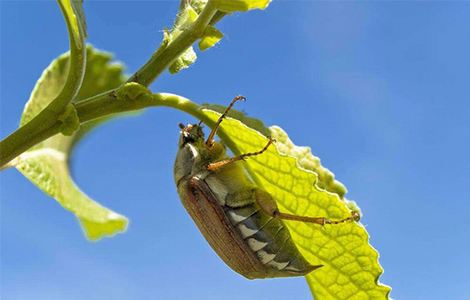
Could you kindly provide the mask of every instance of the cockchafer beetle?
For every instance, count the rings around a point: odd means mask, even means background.
[[[280,212],[275,201],[269,193],[256,185],[247,174],[241,161],[248,157],[262,154],[273,142],[272,138],[261,151],[231,157],[227,156],[225,146],[213,140],[219,126],[236,101],[246,99],[241,96],[236,96],[219,119],[206,140],[200,124],[180,125],[181,130],[179,148],[174,166],[174,172],[178,193],[184,206],[210,245],[228,266],[238,273],[250,279],[262,278],[303,276],[323,265],[312,265],[304,258],[295,245],[283,220],[289,220],[314,223],[319,225],[336,224],[359,219],[359,213],[353,212],[350,217],[340,220],[334,221],[321,217],[298,216]]]

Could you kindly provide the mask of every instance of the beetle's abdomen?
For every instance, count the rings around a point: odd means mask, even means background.
[[[225,186],[227,190],[222,189],[223,185],[217,183],[213,180],[203,180],[198,177],[194,176],[187,179],[179,180],[178,191],[183,204],[190,215],[204,236],[211,246],[227,265],[240,274],[250,279],[276,277],[287,277],[304,275],[319,267],[310,265],[303,257],[291,240],[289,232],[281,220],[269,216],[254,202],[253,193],[257,188],[237,189],[235,192],[229,188],[234,186]]]
[[[311,266],[303,257],[291,239],[289,231],[281,220],[267,215],[256,203],[252,203],[239,208],[225,206],[225,212],[231,223],[235,228],[249,248],[263,265],[271,270],[267,272],[274,277],[305,275],[319,266]]]

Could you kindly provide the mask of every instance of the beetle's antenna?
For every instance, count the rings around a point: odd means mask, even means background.
[[[231,109],[235,103],[235,102],[240,101],[244,101],[247,99],[243,96],[239,95],[234,98],[224,112],[219,118],[216,124],[212,130],[211,131],[207,139],[206,144],[206,145],[210,147],[213,144],[215,135],[222,121],[226,116],[227,114]]]

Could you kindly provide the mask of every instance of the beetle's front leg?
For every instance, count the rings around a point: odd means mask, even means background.
[[[268,148],[275,140],[269,137],[269,140],[265,147],[259,151],[255,152],[248,153],[242,154],[238,156],[211,163],[207,166],[207,170],[212,171],[216,171],[223,167],[228,165],[237,161],[243,160],[248,157],[253,156],[259,155],[266,151]]]
[[[339,220],[331,220],[327,218],[323,217],[317,217],[301,216],[280,212],[275,201],[270,194],[265,191],[260,189],[256,189],[254,193],[256,201],[262,210],[271,216],[285,220],[290,220],[304,222],[313,223],[321,225],[330,224],[338,224],[346,222],[355,221],[359,221],[360,217],[359,213],[356,211],[352,211],[350,216],[346,218]]]

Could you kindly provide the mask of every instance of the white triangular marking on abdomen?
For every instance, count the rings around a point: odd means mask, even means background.
[[[257,233],[259,231],[254,229],[249,228],[244,224],[239,224],[238,227],[240,231],[243,238],[246,238],[251,236]]]
[[[272,261],[276,255],[275,254],[271,254],[265,251],[261,250],[257,252],[257,255],[260,260],[263,264],[266,264]]]
[[[235,224],[239,223],[243,221],[249,217],[250,216],[245,216],[237,214],[236,212],[232,210],[228,210],[229,217],[232,219]]]
[[[274,260],[273,260],[266,264],[273,267],[274,267],[279,270],[283,270],[289,263],[290,262],[278,262]]]
[[[264,248],[264,247],[269,244],[267,242],[263,242],[256,240],[258,239],[253,238],[249,238],[248,240],[247,238],[247,242],[249,246],[252,250],[256,252]]]

